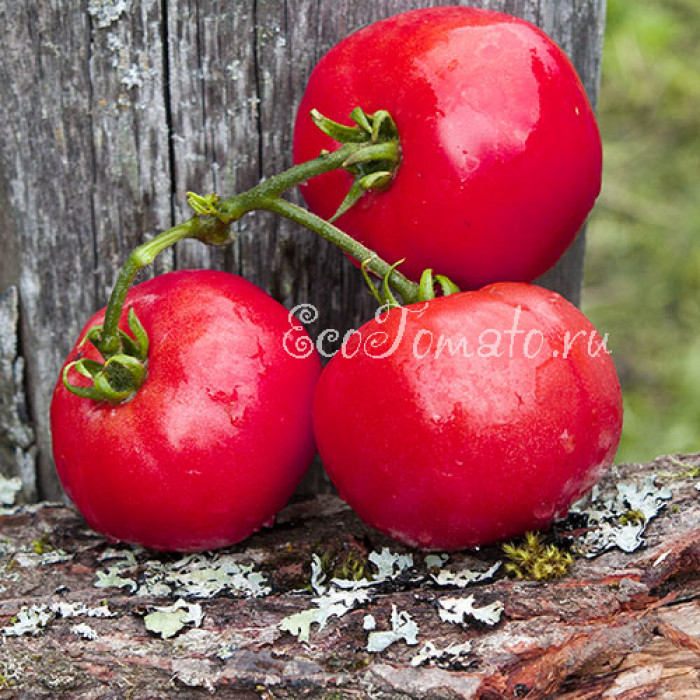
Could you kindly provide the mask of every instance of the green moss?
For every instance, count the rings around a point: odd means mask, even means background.
[[[346,580],[358,581],[369,577],[368,566],[368,561],[356,552],[352,550],[346,554],[344,558],[340,558],[333,570],[333,578],[345,579]]]
[[[53,551],[53,547],[48,543],[48,534],[43,534],[40,538],[32,540],[31,547],[32,551],[36,554],[41,555],[51,551]]]
[[[314,552],[318,556],[322,571],[330,579],[334,578],[345,580],[358,581],[367,578],[371,578],[371,572],[368,560],[363,556],[354,550],[344,551],[338,551],[331,549],[326,549]]]
[[[646,523],[646,517],[641,510],[629,510],[618,517],[621,525],[638,525]]]
[[[700,465],[691,465],[678,459],[671,457],[669,461],[676,466],[680,467],[684,470],[680,472],[664,472],[657,475],[662,478],[683,479],[696,479],[700,478]]]
[[[505,566],[505,571],[514,578],[539,581],[546,581],[560,578],[568,574],[573,564],[573,559],[570,553],[563,551],[554,544],[544,544],[540,533],[528,532],[520,545],[508,543],[502,545],[502,549],[508,561]]]

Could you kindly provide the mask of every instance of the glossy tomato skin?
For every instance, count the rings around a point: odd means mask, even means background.
[[[198,270],[167,273],[132,288],[124,308],[132,306],[150,337],[147,381],[129,402],[114,405],[78,398],[66,390],[59,377],[50,407],[55,465],[64,488],[91,527],[111,538],[160,550],[192,551],[217,548],[240,541],[270,521],[293,493],[315,453],[310,414],[314,388],[321,369],[316,352],[300,359],[285,349],[310,340],[301,325],[290,320],[289,312],[256,286],[239,277],[222,272]],[[103,309],[90,320],[83,331],[103,320]],[[99,360],[89,342],[82,351]],[[66,362],[79,358],[78,342]],[[81,377],[73,371],[70,378],[77,383]]]
[[[393,310],[361,327],[326,366],[317,387],[314,405],[314,425],[318,448],[327,472],[343,498],[366,523],[407,544],[433,550],[455,550],[485,544],[549,525],[600,478],[612,461],[619,441],[622,421],[621,394],[615,368],[596,331],[582,313],[557,294],[525,283],[498,283],[491,286]]]
[[[466,7],[439,7],[408,11],[356,31],[329,51],[312,72],[296,118],[293,153],[297,163],[318,156],[322,149],[335,150],[339,145],[316,128],[308,115],[313,107],[336,122],[349,123],[349,111],[359,106],[369,113],[386,108],[396,120],[403,157],[395,179],[387,191],[367,194],[336,223],[391,263],[406,258],[400,270],[415,280],[428,266],[451,278],[463,289],[474,289],[495,281],[531,281],[551,267],[573,241],[600,191],[602,154],[600,138],[594,115],[583,88],[568,58],[542,31],[527,22],[502,13]],[[332,215],[352,182],[349,173],[337,171],[311,179],[300,188],[311,210],[326,218]]]

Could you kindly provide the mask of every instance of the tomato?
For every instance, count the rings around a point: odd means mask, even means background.
[[[501,13],[466,7],[438,7],[409,11],[372,24],[341,41],[323,57],[312,72],[297,115],[294,137],[294,159],[299,163],[339,145],[315,127],[308,113],[314,108],[337,123],[352,124],[348,114],[357,106],[368,113],[388,109],[396,124],[401,144],[401,161],[392,184],[384,192],[367,191],[356,205],[336,221],[339,227],[392,263],[405,258],[400,270],[415,281],[426,267],[449,277],[463,289],[474,289],[494,281],[531,281],[551,267],[573,241],[599,193],[601,177],[601,143],[595,118],[581,83],[566,55],[540,29],[518,18]],[[349,172],[336,171],[310,179],[301,189],[309,208],[325,219],[333,214],[353,181]]]
[[[524,283],[497,283],[477,291],[465,292],[390,310],[357,330],[327,365],[318,384],[314,404],[314,427],[319,451],[328,474],[341,495],[366,523],[406,544],[427,549],[452,550],[476,546],[547,526],[593,485],[612,461],[619,441],[622,419],[621,391],[613,363],[602,340],[585,316],[558,294]]]
[[[111,538],[160,550],[190,551],[217,548],[240,541],[270,521],[293,493],[315,453],[311,419],[312,397],[321,366],[317,353],[295,356],[287,348],[312,341],[281,305],[248,281],[227,273],[201,270],[166,273],[131,289],[125,308],[133,307],[150,338],[147,381],[129,401],[117,405],[80,398],[69,392],[59,378],[50,407],[55,464],[64,489],[91,527]],[[100,359],[92,344],[77,344],[66,363],[74,361],[82,354]],[[104,309],[90,320],[81,335],[104,318]],[[73,371],[75,384],[85,379]],[[122,328],[127,329],[124,312]]]

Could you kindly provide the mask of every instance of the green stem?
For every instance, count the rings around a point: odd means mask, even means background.
[[[102,331],[97,347],[106,360],[122,351],[118,328],[126,295],[137,273],[145,266],[151,263],[159,253],[185,238],[194,238],[211,245],[226,243],[231,240],[227,227],[250,211],[263,209],[276,212],[298,222],[339,246],[347,253],[360,262],[373,255],[375,259],[368,267],[372,272],[381,276],[390,270],[390,266],[365,247],[359,244],[331,224],[279,198],[284,192],[316,176],[342,168],[348,159],[360,155],[363,150],[376,149],[377,144],[357,143],[346,143],[337,150],[300,164],[261,182],[249,190],[219,202],[216,206],[215,215],[204,216],[198,215],[162,233],[133,251],[122,268],[109,299]],[[406,301],[414,296],[412,283],[395,271],[391,278]]]
[[[133,250],[120,272],[113,288],[105,314],[105,318],[100,338],[97,344],[98,349],[105,359],[109,358],[121,352],[121,342],[118,332],[119,323],[126,296],[137,273],[144,267],[152,262],[159,253],[181,240],[192,236],[192,232],[197,228],[198,216],[193,218],[178,225],[164,232]]]
[[[332,219],[340,218],[367,190],[382,190],[390,184],[399,165],[401,152],[396,126],[388,113],[381,111],[368,115],[358,108],[350,114],[357,127],[348,127],[332,121],[315,112],[312,117],[319,128],[342,145],[336,150],[300,164],[260,183],[246,192],[224,200],[215,194],[203,195],[188,193],[188,201],[195,214],[192,218],[162,233],[133,251],[120,271],[109,299],[103,324],[90,329],[83,340],[94,343],[105,363],[81,358],[69,364],[63,372],[63,381],[66,388],[78,396],[113,403],[129,400],[146,381],[149,337],[132,309],[128,315],[130,335],[119,327],[127,294],[138,272],[164,250],[186,238],[193,238],[210,245],[224,245],[232,240],[230,225],[252,210],[265,210],[278,214],[315,232],[361,263],[365,277],[368,270],[383,280],[384,295],[396,305],[391,288],[402,296],[404,304],[421,300],[421,287],[396,271],[397,261],[392,266],[329,222],[281,198],[286,191],[318,175],[341,169],[352,175],[353,183]],[[70,373],[77,373],[92,380],[92,386],[71,384]]]
[[[274,198],[278,198],[285,192],[319,175],[340,169],[349,157],[368,147],[366,143],[347,143],[337,150],[291,167],[287,170],[261,182],[249,190],[221,201],[218,206],[218,210],[229,223],[238,220],[246,213],[261,208],[258,203]]]
[[[304,209],[279,197],[273,197],[266,200],[260,200],[256,208],[267,210],[295,222],[316,233],[339,248],[358,262],[365,263],[365,268],[380,278],[389,282],[394,289],[400,293],[405,303],[412,303],[420,300],[420,286],[396,271],[394,267],[381,258],[373,251],[357,241],[334,225]]]

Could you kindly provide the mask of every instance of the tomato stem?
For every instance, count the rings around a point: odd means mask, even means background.
[[[159,253],[183,239],[191,236],[193,225],[200,217],[194,217],[189,220],[160,234],[150,241],[139,246],[131,252],[126,262],[121,269],[110,296],[101,333],[95,344],[105,360],[110,358],[122,352],[122,341],[119,335],[119,324],[126,296],[137,273],[144,267],[152,262]]]
[[[277,214],[293,221],[315,232],[339,248],[364,266],[368,270],[388,283],[400,294],[405,303],[412,303],[420,300],[420,286],[396,271],[395,265],[391,265],[380,257],[373,251],[357,241],[327,221],[300,207],[281,198],[272,198],[266,202],[261,202],[260,208]]]
[[[385,186],[392,172],[386,169],[397,166],[400,151],[397,134],[386,126],[391,118],[381,112],[379,126],[373,127],[374,121],[359,111],[354,116],[363,126],[345,128],[352,137],[337,150],[300,164],[261,182],[247,191],[223,200],[216,195],[203,196],[188,192],[188,200],[195,214],[192,218],[160,234],[150,241],[139,246],[130,255],[120,272],[110,297],[101,334],[95,345],[106,360],[122,352],[122,341],[118,332],[119,322],[127,293],[138,271],[152,262],[159,253],[185,238],[197,239],[209,245],[228,244],[232,239],[229,225],[249,212],[256,210],[268,210],[300,223],[333,243],[360,262],[373,255],[369,269],[380,276],[386,275],[391,267],[371,251],[328,222],[281,198],[283,193],[316,176],[342,168],[352,170],[362,168],[357,177],[369,183],[363,189],[371,189],[373,181]],[[407,303],[415,298],[415,285],[395,271],[391,276],[391,281]],[[368,179],[373,173],[368,170],[368,164],[375,164],[382,169],[374,173],[380,176]],[[385,140],[378,140],[380,127]]]
[[[338,247],[361,264],[366,278],[368,270],[382,280],[383,296],[397,304],[391,290],[400,293],[404,304],[424,299],[428,286],[433,296],[432,277],[429,284],[418,285],[397,271],[398,262],[391,264],[328,221],[282,198],[284,193],[314,177],[342,168],[354,176],[354,182],[331,221],[343,214],[368,190],[382,190],[389,186],[399,165],[401,154],[400,143],[394,122],[388,112],[380,111],[368,115],[359,108],[350,113],[356,127],[340,125],[315,112],[312,117],[319,127],[341,143],[338,149],[297,165],[260,183],[247,191],[226,199],[215,194],[203,195],[188,192],[188,202],[194,212],[194,216],[139,246],[132,252],[118,275],[107,306],[103,325],[89,330],[85,338],[93,343],[104,359],[104,363],[77,361],[68,366],[64,372],[64,384],[73,393],[88,398],[118,402],[130,397],[144,383],[148,337],[133,311],[129,315],[129,326],[133,337],[119,329],[119,324],[128,291],[137,273],[153,261],[159,253],[186,238],[196,239],[208,245],[226,245],[234,239],[229,226],[250,211],[263,210],[282,216],[311,230]],[[68,374],[71,369],[94,380],[92,388],[70,384]],[[438,276],[443,291],[447,294],[447,287]]]

